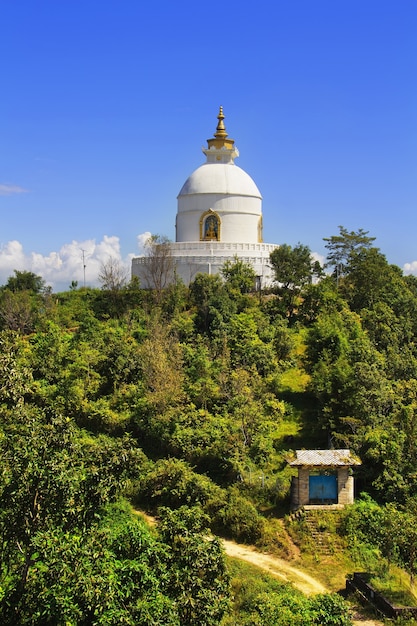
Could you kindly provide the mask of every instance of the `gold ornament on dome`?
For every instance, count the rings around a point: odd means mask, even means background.
[[[225,117],[223,111],[223,107],[221,105],[217,119],[218,117],[218,122],[215,133],[213,138],[207,140],[208,148],[222,149],[233,150],[235,141],[232,139],[228,139],[228,134],[225,127],[224,122]]]
[[[200,241],[220,241],[220,231],[221,223],[220,216],[211,209],[201,216],[200,221]]]

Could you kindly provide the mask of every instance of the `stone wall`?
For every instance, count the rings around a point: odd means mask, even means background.
[[[292,481],[291,490],[291,508],[296,509],[308,504],[309,502],[309,470],[305,468],[299,468],[298,473],[298,477],[293,477]]]
[[[353,476],[349,475],[350,468],[346,467],[338,468],[338,503],[342,505],[352,504],[354,501],[354,481]]]

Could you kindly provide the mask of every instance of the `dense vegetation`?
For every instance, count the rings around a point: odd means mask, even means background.
[[[0,620],[2,624],[118,624],[191,625],[232,624],[230,577],[220,545],[208,532],[270,547],[285,556],[289,541],[275,517],[289,510],[290,470],[286,459],[299,447],[348,447],[363,460],[356,477],[360,491],[368,494],[346,517],[343,532],[359,541],[415,574],[417,539],[414,523],[417,506],[417,280],[389,263],[365,231],[349,232],[341,226],[339,234],[327,239],[328,266],[322,269],[305,246],[282,246],[270,256],[277,280],[275,289],[253,293],[253,269],[238,260],[226,263],[221,276],[197,275],[188,289],[179,283],[152,291],[124,279],[113,262],[102,269],[102,289],[76,288],[54,295],[34,273],[17,271],[0,290],[0,387],[1,507]],[[284,624],[285,610],[301,616],[298,624],[347,624],[346,612],[332,595],[307,602],[286,589],[252,596],[235,623],[253,625]],[[158,515],[158,530],[150,530],[130,506]]]

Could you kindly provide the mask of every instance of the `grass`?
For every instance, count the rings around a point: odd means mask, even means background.
[[[280,399],[284,401],[291,409],[290,419],[284,420],[283,425],[287,426],[287,431],[286,435],[294,435],[293,448],[308,448],[313,449],[326,447],[327,442],[325,434],[320,429],[316,429],[313,425],[317,423],[316,410],[316,400],[308,391],[308,386],[310,379],[309,374],[304,370],[298,365],[283,372],[280,377],[278,390]]]
[[[261,594],[281,593],[286,591],[297,596],[303,595],[288,583],[283,583],[267,573],[252,565],[236,559],[228,559],[228,567],[231,578],[233,605],[232,611],[221,621],[221,626],[241,626],[245,623],[249,623],[253,624],[253,621],[247,622],[252,606],[256,598]]]
[[[310,376],[303,370],[298,367],[294,367],[289,369],[282,373],[280,380],[280,391],[284,393],[287,392],[303,393],[306,389],[310,380]]]
[[[292,588],[291,584],[283,583],[267,573],[254,566],[235,559],[229,559],[228,566],[231,577],[233,604],[232,611],[221,621],[221,626],[241,626],[246,623],[254,623],[251,621],[247,622],[254,600],[261,594],[281,593]],[[310,574],[325,585],[332,591],[341,591],[345,586],[345,573],[355,567],[354,566],[342,544],[333,555],[317,558],[311,545],[307,541],[298,560],[294,564]],[[374,577],[370,582],[374,587],[380,591],[392,602],[399,606],[415,606],[416,599],[404,592],[404,588],[409,587],[409,580],[405,573],[397,568],[392,567],[389,576],[383,581]],[[370,605],[361,606],[362,602],[354,594],[348,597],[349,603],[370,619],[375,619],[374,611]],[[402,619],[396,622],[399,626],[417,626],[417,621]],[[294,589],[289,593],[301,594]]]
[[[417,589],[410,582],[410,577],[405,571],[383,559],[376,549],[370,554],[368,547],[364,546],[362,552],[356,544],[354,552],[351,551],[348,539],[339,533],[339,527],[344,512],[311,511],[309,515],[316,518],[317,528],[323,532],[322,537],[325,553],[319,549],[303,519],[290,521],[287,517],[286,526],[287,530],[295,544],[299,547],[300,553],[297,564],[321,582],[332,591],[340,591],[345,588],[346,576],[356,571],[368,571],[372,572],[370,583],[375,589],[380,592],[395,606],[417,606]]]
[[[390,566],[389,570],[384,574],[372,575],[369,581],[369,583],[373,588],[381,593],[392,605],[399,607],[417,607],[417,600],[415,588],[411,585],[409,576],[402,570],[395,566]]]

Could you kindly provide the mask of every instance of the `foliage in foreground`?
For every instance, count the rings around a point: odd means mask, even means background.
[[[146,527],[125,508],[114,506],[122,492],[146,465],[146,458],[128,437],[112,438],[103,435],[94,437],[80,430],[71,420],[53,412],[36,406],[32,392],[30,376],[19,376],[24,371],[18,368],[19,355],[3,351],[3,383],[0,393],[1,428],[0,433],[0,455],[3,463],[0,481],[0,550],[0,619],[4,626],[31,624],[79,625],[120,624],[141,625],[218,624],[229,605],[229,584],[224,557],[218,542],[207,540],[207,520],[199,509],[172,511],[167,509],[161,513],[161,535],[153,538]]]
[[[396,507],[391,503],[380,505],[363,493],[360,499],[346,510],[343,519],[343,531],[348,540],[349,549],[354,559],[362,564],[374,577],[379,588],[386,588],[390,585],[392,589],[396,594],[395,603],[416,605],[416,598],[408,591],[401,592],[400,586],[394,582],[393,574],[394,566],[400,567],[409,572],[410,578],[410,589],[413,585],[417,569],[417,554],[416,503],[414,499],[409,501],[403,507]],[[401,602],[398,597],[399,593],[403,595]],[[392,579],[388,586],[388,579]]]
[[[415,511],[417,460],[417,280],[389,264],[364,231],[349,232],[341,227],[340,235],[326,239],[333,275],[324,278],[305,246],[285,247],[275,256],[278,287],[270,293],[249,293],[253,274],[242,262],[229,263],[221,276],[198,275],[188,289],[179,283],[149,293],[134,282],[118,281],[113,267],[108,264],[103,289],[76,289],[54,296],[33,273],[17,272],[0,291],[0,337],[1,555],[0,588],[4,624],[37,618],[38,623],[59,623],[59,610],[71,624],[124,623],[124,602],[139,623],[149,609],[162,624],[188,619],[197,625],[200,613],[190,614],[194,596],[177,589],[173,598],[165,587],[183,556],[164,538],[149,538],[126,517],[139,556],[117,557],[117,546],[125,541],[123,532],[110,544],[104,530],[109,508],[125,492],[148,508],[193,506],[208,516],[197,536],[209,525],[214,531],[248,542],[264,542],[271,530],[265,515],[287,510],[291,475],[285,462],[294,447],[350,447],[364,462],[357,475],[361,490],[371,493],[381,508],[372,524],[373,510],[351,524],[366,546],[415,573]],[[256,620],[272,619],[281,601],[272,597],[258,606]],[[206,547],[217,566],[221,585],[227,580],[214,542]],[[195,591],[200,601],[213,582],[206,579]],[[149,572],[146,551],[149,545],[158,565]],[[226,591],[218,607],[217,620],[226,607]],[[103,562],[103,576],[97,569],[92,554]],[[191,569],[187,584],[193,585],[198,573]],[[312,276],[322,276],[320,281],[312,285]]]
[[[261,573],[255,568],[246,565],[233,562],[231,566],[232,580],[232,587],[236,600],[233,613],[224,618],[221,626],[286,626],[295,624],[301,626],[350,626],[349,607],[342,597],[337,594],[321,594],[308,598],[288,584],[280,582]]]

